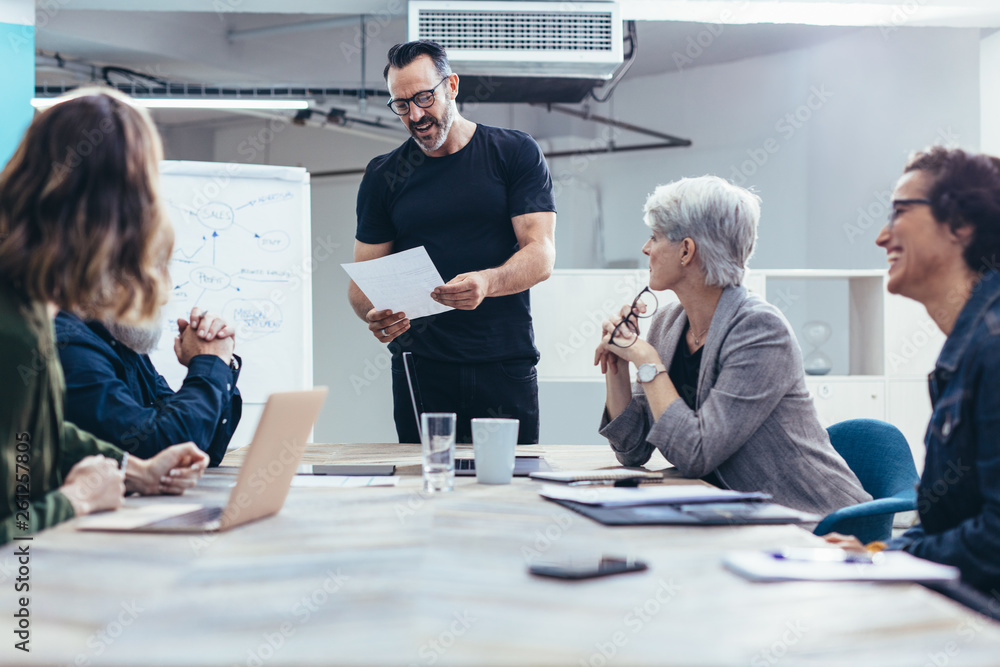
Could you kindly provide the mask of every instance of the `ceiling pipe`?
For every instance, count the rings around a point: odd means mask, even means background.
[[[676,144],[662,143],[621,146],[610,146],[606,148],[580,149],[561,151],[553,151],[542,153],[546,159],[554,159],[578,156],[605,155],[627,152],[672,148],[689,144]],[[310,178],[318,178],[361,175],[365,173],[366,168],[356,168],[340,170],[310,172]]]
[[[536,103],[531,106],[544,107],[551,111],[556,111],[561,113],[611,126],[620,129],[658,138],[665,141],[664,147],[681,147],[693,145],[691,140],[678,137],[610,118],[593,114],[557,104],[544,104]]]
[[[83,77],[90,81],[95,81],[102,78],[101,73],[102,68],[80,62],[63,59],[59,54],[52,56],[39,53],[35,57],[35,64],[36,68],[44,68],[65,71],[78,76]]]

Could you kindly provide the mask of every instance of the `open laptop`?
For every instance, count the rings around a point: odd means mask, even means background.
[[[234,486],[225,507],[193,504],[154,504],[82,517],[77,522],[77,530],[101,531],[197,533],[222,531],[276,514],[283,505],[307,441],[327,394],[327,387],[318,387],[313,390],[270,394]]]
[[[422,431],[420,415],[423,411],[415,371],[411,368],[412,360],[410,352],[403,352],[402,356],[404,369],[418,432],[422,436]],[[547,461],[538,455],[516,455],[513,475],[525,477],[534,472],[548,472],[552,470]],[[475,460],[471,458],[455,458],[455,476],[476,476]]]

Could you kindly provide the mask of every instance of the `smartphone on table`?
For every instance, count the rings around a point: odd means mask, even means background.
[[[648,570],[647,564],[633,557],[601,556],[592,558],[580,557],[558,561],[539,562],[529,565],[529,572],[534,575],[554,578],[575,580],[592,578],[624,573]]]

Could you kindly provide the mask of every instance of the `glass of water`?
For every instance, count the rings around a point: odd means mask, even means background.
[[[452,491],[454,482],[454,457],[456,434],[456,413],[423,413],[421,416],[422,428],[423,477],[425,491],[432,492]]]

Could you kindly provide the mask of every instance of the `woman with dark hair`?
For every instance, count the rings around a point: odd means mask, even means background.
[[[832,446],[806,388],[801,354],[791,329],[780,311],[740,285],[756,241],[761,202],[755,194],[712,175],[681,180],[658,187],[645,204],[645,221],[653,233],[642,249],[649,258],[649,290],[672,290],[680,302],[654,311],[653,304],[642,305],[648,293],[645,289],[635,305],[626,305],[615,320],[606,321],[595,357],[606,377],[607,400],[601,428],[623,466],[644,465],[657,450],[686,477],[701,478],[725,489],[769,492],[778,504],[823,515],[845,506],[871,500],[856,477]],[[646,340],[638,338],[638,317],[651,317]],[[630,385],[629,362],[637,366],[637,384]]]
[[[1000,159],[937,147],[912,156],[894,190],[889,223],[882,229],[875,243],[886,250],[889,267],[888,291],[919,301],[947,338],[929,380],[933,412],[925,437],[926,459],[917,494],[920,523],[886,545],[889,549],[902,549],[922,558],[959,567],[963,581],[985,592],[1000,588],[1000,271]],[[856,538],[833,534],[827,539],[848,548],[862,548]]]
[[[191,443],[170,447],[148,461],[132,457],[125,465],[122,451],[63,420],[64,383],[53,336],[53,316],[62,308],[96,318],[107,316],[136,323],[152,318],[166,299],[168,279],[166,270],[174,235],[158,197],[158,163],[162,155],[159,136],[147,113],[113,90],[80,90],[37,116],[9,163],[0,174],[0,490],[0,544],[79,515],[120,507],[125,490],[147,494],[180,493],[197,483],[208,457]]]

